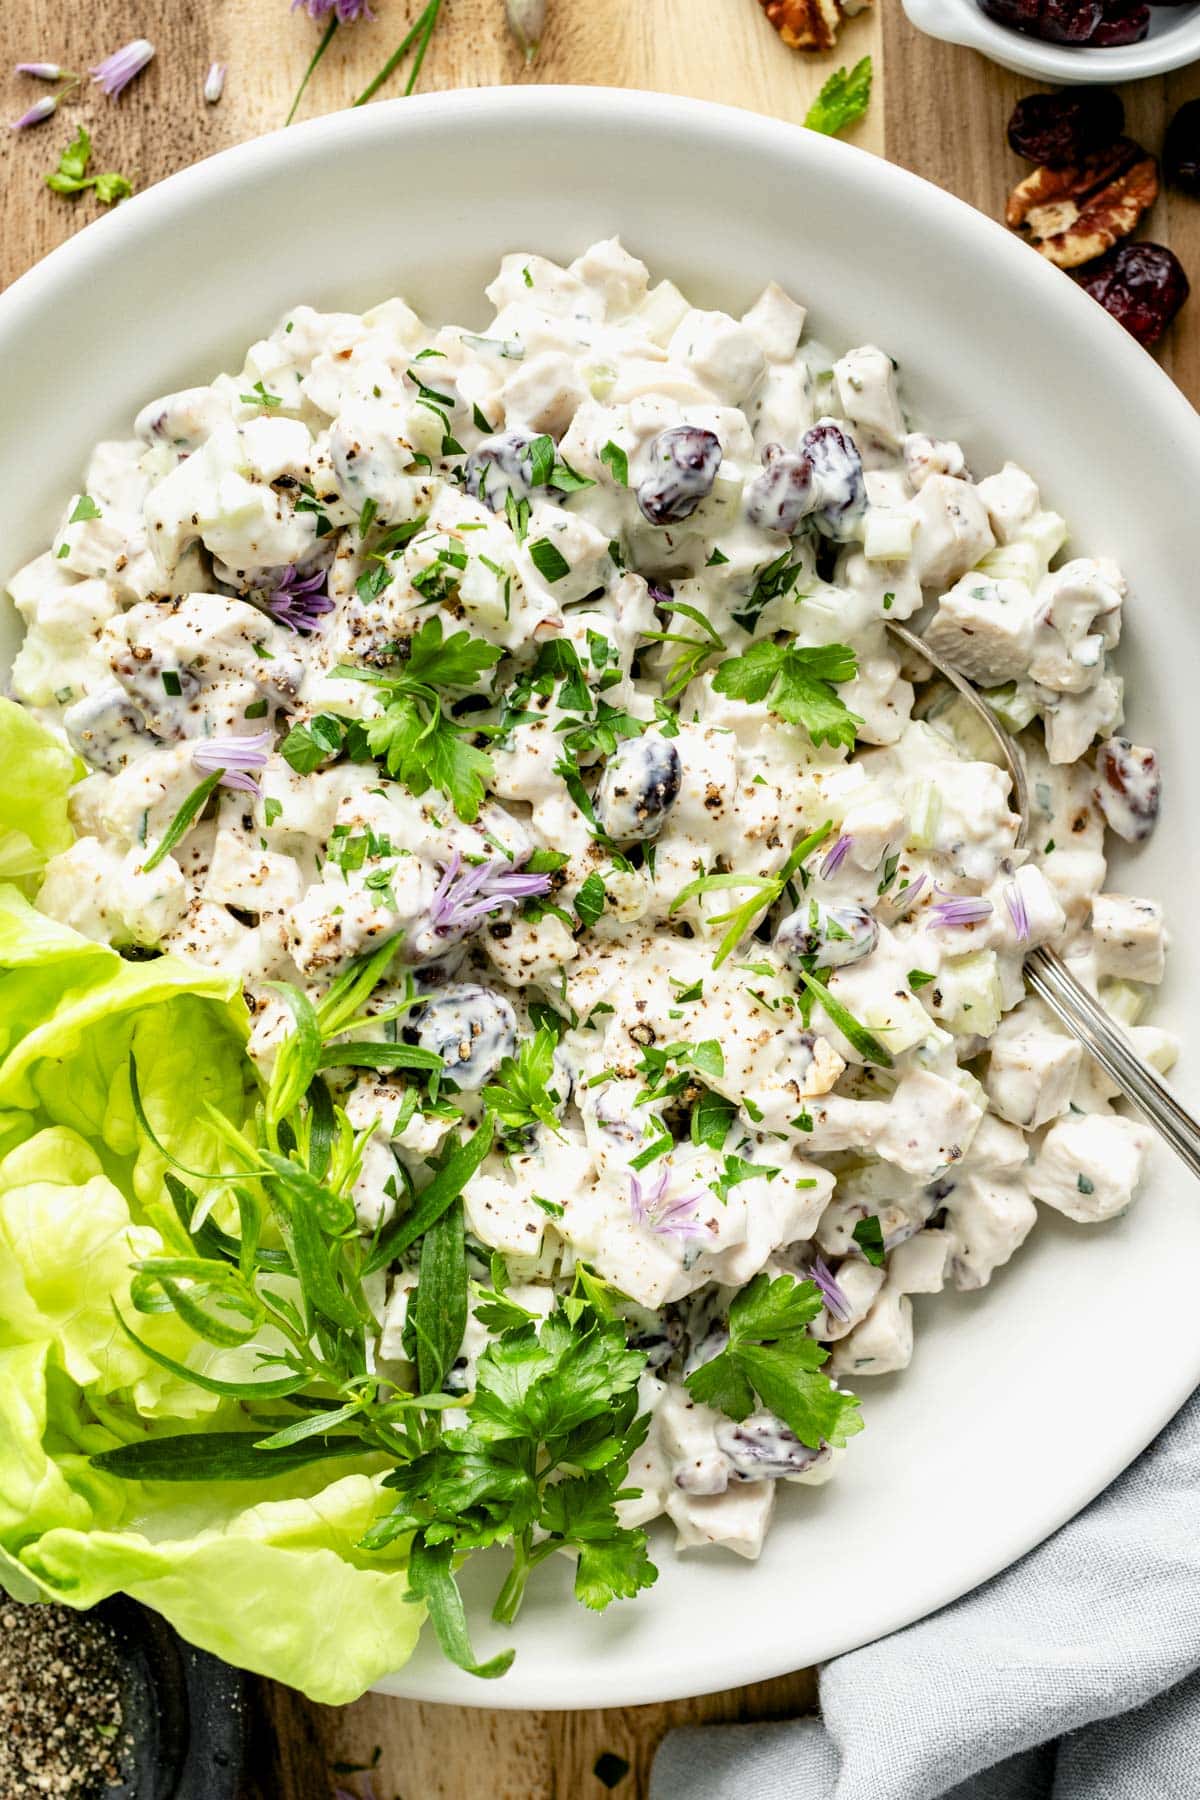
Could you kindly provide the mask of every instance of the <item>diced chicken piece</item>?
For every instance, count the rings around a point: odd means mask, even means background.
[[[828,1366],[831,1373],[849,1380],[892,1373],[906,1368],[911,1361],[913,1349],[912,1305],[910,1299],[888,1279],[864,1321],[836,1345]]]
[[[1028,1017],[1023,1007],[1004,1020],[991,1040],[989,1066],[983,1081],[993,1104],[1004,1118],[1026,1130],[1032,1130],[1060,1116],[1069,1106],[1083,1053],[1077,1041]]]
[[[906,477],[913,491],[918,492],[933,475],[940,475],[969,479],[963,451],[956,442],[945,440],[936,440],[923,433],[908,433],[904,440],[903,451]]]
[[[741,407],[762,381],[765,370],[764,355],[751,331],[724,313],[693,310],[687,314],[675,331],[669,346],[670,359],[693,371],[719,401],[732,406]]]
[[[931,1179],[937,1172],[961,1160],[969,1148],[984,1111],[962,1087],[935,1074],[918,1070],[903,1076],[888,1107],[886,1122],[875,1138],[875,1148],[885,1160],[923,1179]]]
[[[751,1561],[758,1559],[773,1512],[777,1482],[769,1481],[731,1484],[723,1493],[711,1496],[691,1495],[673,1489],[666,1497],[665,1510],[677,1529],[676,1547],[681,1550],[718,1545]]]
[[[1024,1241],[1036,1222],[1037,1213],[1022,1180],[972,1173],[956,1184],[946,1203],[949,1232],[952,1240],[950,1272],[959,1291],[975,1290],[988,1284],[996,1268],[1006,1263]]]
[[[841,830],[852,839],[848,859],[863,872],[871,872],[878,868],[889,848],[904,842],[908,822],[905,810],[896,795],[888,795],[853,803],[844,814]]]
[[[607,316],[611,318],[622,317],[638,310],[646,300],[649,275],[645,264],[625,250],[616,237],[596,242],[569,265],[568,273],[601,297]]]
[[[365,1147],[361,1172],[354,1185],[351,1196],[360,1230],[368,1234],[390,1221],[395,1212],[398,1198],[402,1190],[394,1156],[386,1140],[379,1136],[373,1136]]]
[[[166,604],[141,603],[108,621],[101,640],[113,674],[143,714],[150,731],[162,738],[250,735],[246,709],[265,699],[281,705],[295,702],[304,670],[290,634],[248,602],[197,592]]]
[[[150,401],[138,414],[134,423],[135,434],[146,443],[164,442],[177,451],[190,453],[201,447],[216,430],[232,423],[232,416],[223,396],[209,387],[193,387]]]
[[[970,483],[947,475],[933,474],[924,481],[909,507],[916,524],[911,562],[921,585],[944,590],[974,565],[995,542],[983,503]]]
[[[904,438],[906,428],[897,393],[895,367],[890,357],[876,346],[866,345],[849,351],[834,365],[834,379],[841,411],[854,427],[888,448],[897,447]]]
[[[792,298],[778,284],[770,282],[753,306],[742,317],[741,323],[756,341],[768,361],[789,364],[796,354],[806,317],[806,309]]]
[[[998,543],[1006,544],[1021,536],[1022,531],[1041,509],[1041,499],[1037,484],[1023,469],[1011,462],[1006,462],[1000,471],[979,481],[975,487],[987,511],[990,523]]]
[[[187,904],[186,885],[178,863],[168,855],[149,874],[140,867],[146,852],[139,845],[123,854],[111,845],[85,836],[48,862],[37,902],[43,912],[96,941],[155,948],[166,932],[184,916]]]
[[[1093,897],[1102,886],[1106,875],[1106,860],[1099,850],[1080,848],[1069,844],[1056,848],[1042,858],[1041,869],[1073,929],[1082,926],[1089,916]]]
[[[885,1278],[884,1268],[874,1266],[861,1257],[848,1257],[837,1270],[836,1281],[845,1302],[848,1316],[843,1319],[827,1306],[815,1319],[811,1328],[814,1336],[824,1342],[833,1342],[844,1337],[864,1319],[877,1298]]]
[[[546,608],[558,610],[605,586],[612,567],[607,538],[583,517],[546,502],[534,502],[525,543],[518,547],[516,558],[522,581],[530,596],[536,596]]]
[[[561,351],[549,351],[528,358],[517,365],[504,383],[503,394],[506,421],[509,426],[560,437],[566,431],[577,408],[589,398],[588,391],[578,373],[573,359]]]
[[[1146,1125],[1115,1115],[1072,1114],[1058,1121],[1047,1133],[1030,1172],[1028,1186],[1033,1196],[1082,1224],[1110,1219],[1130,1204],[1140,1179],[1153,1135]]]
[[[1053,696],[1051,705],[1043,702],[1046,750],[1052,764],[1067,764],[1078,760],[1096,737],[1113,731],[1123,719],[1123,680],[1106,671],[1097,678],[1090,688],[1078,694],[1063,693]]]
[[[1017,870],[1011,881],[1003,884],[1004,906],[997,906],[994,917],[1004,935],[1005,944],[1024,953],[1057,937],[1062,931],[1066,922],[1064,909],[1041,868],[1033,863],[1026,863]]]
[[[1097,894],[1092,903],[1092,932],[1097,974],[1113,976],[1123,980],[1158,984],[1162,979],[1165,967],[1165,925],[1162,904],[1156,901],[1113,894]]]
[[[1062,693],[1080,693],[1095,683],[1105,666],[1105,652],[1118,642],[1125,583],[1117,567],[1107,560],[1077,559],[1046,576],[1037,589],[1037,634],[1028,673],[1035,682]]]
[[[918,1232],[897,1246],[888,1256],[887,1279],[897,1291],[904,1294],[941,1292],[944,1285],[947,1263],[952,1246],[949,1234],[938,1229]]]
[[[923,634],[933,649],[973,681],[992,687],[1026,674],[1032,652],[1037,603],[1031,590],[1021,581],[989,578],[976,573],[966,575],[940,598],[936,616]]]

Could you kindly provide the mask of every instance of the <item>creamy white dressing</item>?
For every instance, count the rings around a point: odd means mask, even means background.
[[[365,1232],[393,1214],[402,1191],[549,1008],[563,1023],[553,1074],[559,1119],[494,1152],[464,1194],[473,1257],[504,1256],[518,1304],[544,1313],[583,1263],[626,1296],[653,1427],[631,1471],[627,1523],[667,1512],[681,1539],[758,1554],[779,1481],[823,1481],[840,1453],[807,1448],[765,1411],[736,1424],[690,1398],[683,1377],[723,1345],[729,1300],[761,1271],[802,1275],[826,1258],[838,1295],[814,1323],[837,1381],[904,1368],[913,1351],[912,1294],[983,1286],[1032,1229],[1036,1198],[1082,1221],[1111,1217],[1136,1191],[1146,1139],[1022,985],[1024,952],[1054,942],[1164,1067],[1174,1046],[1135,1018],[1163,969],[1164,919],[1153,902],[1105,894],[1104,828],[1145,837],[1159,809],[1155,756],[1118,738],[1122,685],[1110,666],[1127,589],[1108,560],[1060,560],[1068,529],[1016,464],[975,482],[959,445],[909,429],[893,362],[871,344],[836,357],[804,337],[804,307],[773,285],[739,318],[700,309],[609,240],[562,268],[536,255],[505,257],[483,332],[427,325],[399,299],[359,316],[293,309],[236,373],[143,406],[130,439],[100,445],[50,547],[8,583],[27,628],[11,692],[67,738],[89,766],[71,801],[78,841],[50,863],[38,905],[91,937],[237,971],[256,1019],[250,1053],[268,1067],[289,1020],[271,982],[290,981],[318,996],[349,959],[399,937],[397,965],[371,1005],[382,1018],[416,977],[422,1004],[377,1028],[443,1056],[451,1105],[427,1108],[402,1075],[344,1072],[337,1096],[355,1126],[377,1125],[354,1197]],[[466,821],[436,785],[416,795],[375,761],[338,758],[338,725],[379,716],[380,690],[340,671],[383,667],[429,618],[495,646],[501,661],[453,699],[458,719],[496,727],[483,805]],[[860,721],[855,749],[814,745],[805,726],[713,687],[719,661],[766,641],[849,646],[856,670],[838,692]],[[929,605],[929,640],[991,693],[1028,750],[1035,821],[1020,851],[1007,781],[959,703],[895,648],[885,627]],[[546,851],[563,857],[549,893],[448,924],[438,909],[452,868],[518,872]],[[248,786],[222,786],[169,853],[145,866],[204,769],[237,764],[250,755]],[[411,1266],[380,1292],[380,1362],[400,1362]],[[768,897],[719,967],[720,914],[753,898]],[[612,744],[563,745],[573,727],[610,709],[622,722]],[[767,887],[808,832],[829,825],[785,895]],[[648,1053],[672,1047],[673,1092],[647,1100]],[[563,667],[539,682],[547,649],[574,662],[584,699],[564,705]],[[737,873],[745,885],[676,899],[699,875]],[[487,1335],[473,1320],[456,1376],[464,1388]],[[874,1267],[853,1233],[877,1218],[886,1260]],[[307,762],[282,753],[299,728],[318,735]],[[714,1103],[726,1121],[723,1140],[695,1122]],[[863,1053],[864,1032],[889,1052],[890,1068]],[[804,995],[806,967],[834,998]]]

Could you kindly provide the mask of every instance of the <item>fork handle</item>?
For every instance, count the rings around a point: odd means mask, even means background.
[[[1169,1089],[1156,1070],[1134,1050],[1128,1039],[1054,951],[1042,947],[1032,952],[1024,963],[1027,983],[1116,1084],[1127,1099],[1196,1176],[1200,1177],[1200,1125]]]

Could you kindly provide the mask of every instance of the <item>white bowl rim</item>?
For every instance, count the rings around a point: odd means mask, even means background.
[[[819,165],[827,158],[857,160],[862,178],[894,183],[904,189],[909,207],[953,214],[961,231],[979,236],[981,249],[1029,257],[1022,265],[1026,278],[1048,305],[1056,302],[1084,328],[1100,329],[1107,337],[1109,354],[1138,360],[1141,379],[1157,387],[1159,400],[1176,411],[1180,430],[1196,432],[1200,417],[1170,377],[1113,317],[1044,259],[1032,254],[1000,223],[941,187],[882,157],[836,138],[740,106],[647,90],[561,84],[525,84],[431,92],[349,108],[292,125],[210,154],[136,194],[58,245],[0,293],[0,343],[40,306],[43,294],[61,282],[86,275],[88,267],[158,226],[166,226],[177,202],[190,201],[237,179],[241,171],[263,174],[286,167],[296,153],[308,151],[315,160],[332,152],[340,139],[353,135],[386,140],[407,118],[473,116],[481,112],[518,117],[532,108],[541,118],[558,115],[567,127],[589,113],[596,124],[607,125],[615,113],[687,125],[704,121],[747,138],[791,137]],[[905,6],[952,4],[974,10],[974,0],[901,0]]]
[[[1003,67],[1067,84],[1111,83],[1137,80],[1185,67],[1200,58],[1200,10],[1193,8],[1190,15],[1136,44],[1109,48],[1072,47],[1045,42],[1005,26],[984,14],[974,0],[901,0],[910,21],[934,38],[976,49]]]
[[[858,181],[893,190],[913,231],[926,219],[940,220],[956,234],[967,257],[1008,262],[1048,324],[1079,335],[1139,387],[1144,424],[1157,423],[1193,484],[1200,484],[1200,416],[1153,358],[1087,295],[990,218],[934,185],[869,153],[791,124],[732,106],[635,90],[563,86],[448,90],[335,113],[219,152],[135,197],[58,247],[0,296],[0,356],[57,286],[86,283],[89,272],[169,224],[178,204],[217,195],[251,172],[258,179],[330,154],[351,137],[382,144],[425,120],[457,125],[484,120],[501,127],[535,115],[570,130],[584,121],[600,134],[642,124],[658,129],[700,130],[710,139],[766,148],[787,138],[810,172],[856,162]],[[1200,1377],[1200,1351],[1157,1375],[1154,1404],[1133,1418],[1117,1417],[1102,1457],[1056,1489],[1055,1504],[1036,1517],[1014,1520],[982,1550],[967,1579],[931,1564],[899,1599],[882,1599],[870,1633],[832,1621],[815,1660],[823,1661],[902,1628],[959,1598],[1024,1555],[1089,1503],[1145,1448],[1189,1396]],[[620,1666],[590,1665],[587,1704],[614,1707],[675,1699],[773,1678],[798,1666],[777,1648],[740,1645],[736,1670],[722,1669],[711,1648],[698,1643],[658,1678],[634,1686]],[[430,1669],[406,1670],[376,1686],[407,1698],[512,1709],[570,1710],[579,1702],[565,1691],[534,1692],[516,1677],[481,1688],[440,1663]]]

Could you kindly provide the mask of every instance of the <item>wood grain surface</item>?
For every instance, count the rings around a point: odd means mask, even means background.
[[[878,73],[874,103],[852,140],[914,170],[996,217],[1022,168],[1006,147],[1003,129],[1014,100],[1032,85],[968,52],[920,37],[893,0],[849,24],[834,56],[808,60],[781,45],[754,0],[550,0],[550,25],[535,69],[528,72],[504,28],[502,0],[448,0],[425,67],[422,87],[478,86],[531,80],[626,86],[719,99],[799,122],[830,69],[870,51]],[[151,38],[159,53],[148,71],[115,103],[83,88],[44,127],[4,137],[0,153],[0,283],[5,285],[101,209],[90,195],[71,202],[48,193],[41,181],[81,120],[95,139],[95,168],[119,168],[143,187],[191,161],[280,125],[319,34],[306,18],[289,18],[285,0],[9,0],[0,11],[0,68],[35,57],[80,70],[137,34]],[[345,1709],[319,1708],[269,1683],[254,1683],[251,1761],[243,1800],[328,1800],[335,1785],[382,1800],[560,1800],[644,1800],[653,1753],[664,1731],[676,1723],[790,1717],[815,1701],[815,1677],[803,1672],[768,1684],[672,1705],[563,1714],[438,1708],[371,1696]],[[403,35],[421,0],[376,0],[377,20],[341,30],[309,91],[301,116],[348,105]],[[1131,133],[1157,151],[1169,113],[1200,90],[1200,70],[1130,88],[1125,94]],[[1170,244],[1200,284],[1200,204],[1173,193],[1160,198],[1144,234]],[[1163,363],[1194,401],[1200,398],[1200,295],[1171,330],[1161,352]],[[10,119],[44,91],[15,77],[0,75]],[[214,108],[201,99],[205,71],[214,59],[230,65],[225,96]],[[372,1764],[375,1773],[337,1772],[336,1765]]]

